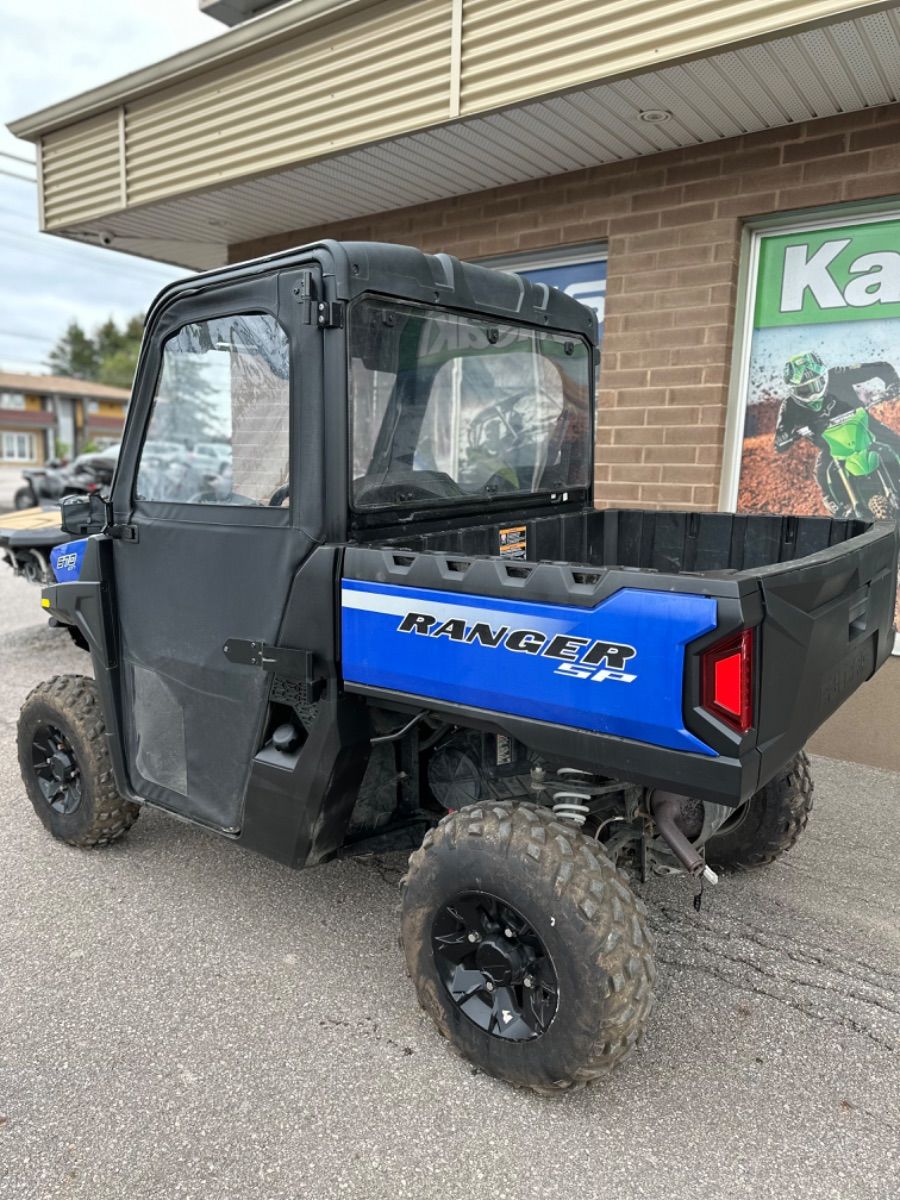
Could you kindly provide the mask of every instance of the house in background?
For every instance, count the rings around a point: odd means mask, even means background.
[[[72,458],[87,446],[103,447],[121,439],[130,390],[72,378],[0,372],[0,463],[7,465],[40,465],[60,451]]]

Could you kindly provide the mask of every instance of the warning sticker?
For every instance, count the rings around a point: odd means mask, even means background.
[[[501,557],[524,560],[527,556],[527,539],[526,526],[522,525],[499,530],[499,553]]]

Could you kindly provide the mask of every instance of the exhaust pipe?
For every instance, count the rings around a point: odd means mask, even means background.
[[[654,791],[651,798],[650,808],[659,833],[687,872],[693,876],[702,876],[705,881],[711,884],[718,883],[718,875],[706,863],[704,858],[690,842],[678,826],[676,818],[680,815],[683,797],[671,792],[661,791]]]

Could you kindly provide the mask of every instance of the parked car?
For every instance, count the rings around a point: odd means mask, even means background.
[[[204,467],[214,474],[219,474],[231,467],[232,461],[231,446],[225,443],[202,442],[194,445],[192,453],[198,466]]]

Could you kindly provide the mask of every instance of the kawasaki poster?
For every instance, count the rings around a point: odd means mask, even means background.
[[[818,226],[800,232],[757,233],[751,282],[749,343],[744,356],[745,415],[735,508],[744,512],[786,512],[900,520],[900,219],[880,217],[841,225]]]

